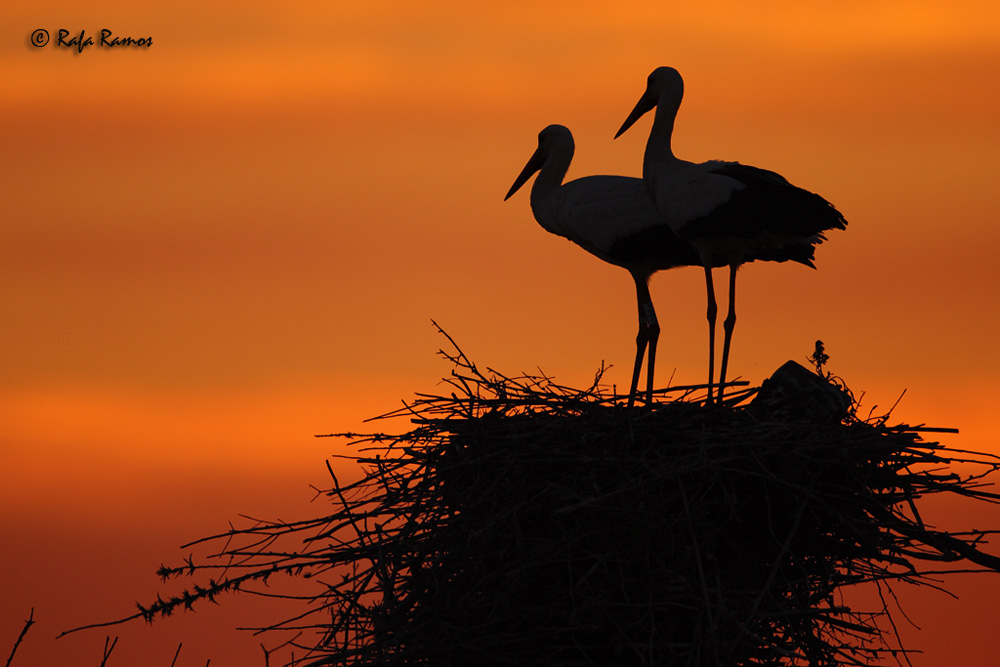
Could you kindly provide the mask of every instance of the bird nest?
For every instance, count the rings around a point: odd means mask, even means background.
[[[1000,465],[995,457],[949,449],[920,436],[931,429],[887,425],[885,418],[859,418],[850,396],[826,378],[789,364],[759,390],[738,391],[724,406],[704,408],[695,388],[678,388],[654,405],[629,409],[597,379],[589,389],[572,390],[538,375],[513,378],[479,370],[456,346],[446,395],[423,395],[391,416],[408,416],[414,427],[401,435],[350,434],[363,477],[341,485],[330,467],[332,512],[321,518],[297,522],[264,522],[207,539],[225,540],[220,565],[188,563],[160,569],[164,578],[223,568],[222,578],[139,610],[147,620],[225,591],[246,590],[282,571],[320,581],[302,615],[268,629],[314,629],[301,665],[602,665],[859,665],[899,654],[888,609],[856,610],[842,600],[845,587],[873,583],[881,591],[896,580],[931,585],[943,571],[1000,570],[1000,561],[979,549],[989,531],[948,532],[924,524],[917,507],[925,496],[946,493],[997,502],[980,480]],[[955,472],[954,463],[975,464],[966,475]],[[291,537],[299,541],[293,549],[277,545]]]

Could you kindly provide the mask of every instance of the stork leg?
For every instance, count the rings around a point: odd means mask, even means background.
[[[735,295],[736,275],[739,264],[730,264],[729,299],[728,313],[724,323],[724,344],[721,364],[719,390],[719,404],[722,402],[732,335],[736,320],[735,301]]]
[[[707,292],[707,315],[709,330],[709,367],[708,394],[707,405],[712,405],[714,398],[714,343],[715,327],[717,312],[717,305],[715,297],[712,275],[711,262],[705,263],[705,269]]]
[[[641,275],[633,274],[637,292],[638,314],[639,326],[636,341],[637,348],[628,402],[628,408],[633,405],[637,391],[643,358],[648,346],[648,359],[646,401],[649,405],[652,401],[652,394],[656,346],[660,330],[648,288],[648,275]]]
[[[648,358],[647,375],[647,397],[646,399],[647,405],[651,405],[653,401],[654,373],[654,369],[656,350],[660,328],[657,321],[655,311],[652,302],[650,301],[645,304],[646,308],[647,324],[649,327],[649,338],[647,360]]]

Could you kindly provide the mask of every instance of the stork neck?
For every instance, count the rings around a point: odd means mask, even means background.
[[[574,146],[568,146],[553,150],[546,158],[540,169],[532,187],[531,196],[532,200],[537,200],[557,190],[562,184],[567,173],[574,154]]]
[[[671,161],[675,159],[672,149],[672,135],[676,117],[680,104],[679,100],[667,100],[661,98],[656,106],[654,119],[644,154],[644,169],[648,169],[658,164]]]

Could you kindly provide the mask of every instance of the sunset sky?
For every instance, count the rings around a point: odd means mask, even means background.
[[[628,275],[540,228],[530,214],[527,189],[502,201],[545,125],[561,122],[575,133],[577,151],[569,178],[593,174],[639,175],[651,116],[612,141],[656,65],[676,66],[687,82],[673,148],[685,160],[728,159],[768,168],[832,201],[851,223],[817,250],[817,272],[798,265],[755,264],[744,268],[730,373],[756,385],[789,358],[804,361],[820,338],[831,356],[829,367],[879,414],[901,399],[892,420],[961,429],[942,441],[956,448],[997,452],[994,384],[1000,370],[996,207],[1000,124],[1000,5],[985,0],[813,3],[505,2],[486,5],[458,2],[177,2],[155,9],[126,2],[3,4],[0,19],[0,374],[0,657],[5,658],[32,606],[36,620],[12,665],[99,665],[106,634],[121,637],[109,665],[169,665],[180,641],[179,667],[263,665],[261,638],[232,628],[260,622],[268,607],[243,596],[153,625],[132,624],[54,639],[64,629],[132,614],[134,601],[173,591],[154,576],[157,565],[182,561],[180,545],[251,516],[292,519],[324,512],[309,485],[327,486],[324,458],[345,445],[314,434],[409,426],[361,423],[436,385],[451,369],[435,352],[448,343],[430,323],[435,319],[477,363],[511,374],[541,370],[563,384],[586,386],[603,360],[613,366],[606,379],[621,388],[629,382],[636,329],[634,288]],[[947,583],[959,600],[931,590],[896,590],[918,631],[900,621],[915,667],[994,665],[1000,576],[964,575]],[[703,275],[693,269],[657,274],[651,285],[661,324],[657,385],[703,383],[707,356]],[[59,28],[98,39],[101,30],[152,41],[151,47],[57,47]],[[999,527],[1000,507],[941,510],[942,527]],[[52,38],[43,48],[30,43],[40,27]]]

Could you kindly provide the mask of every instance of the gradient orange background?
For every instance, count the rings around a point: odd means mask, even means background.
[[[225,528],[238,514],[291,519],[322,513],[308,484],[327,485],[323,459],[344,445],[313,434],[373,428],[403,430],[406,423],[361,424],[435,384],[451,370],[434,352],[447,343],[429,323],[436,319],[477,363],[514,374],[539,368],[566,385],[586,385],[603,359],[614,365],[607,380],[627,384],[636,328],[633,287],[626,273],[541,230],[529,214],[526,191],[501,201],[546,124],[559,122],[574,130],[578,153],[569,177],[605,173],[639,176],[648,118],[615,142],[611,139],[656,65],[672,64],[685,75],[688,92],[677,123],[675,151],[689,160],[732,159],[774,170],[835,202],[851,223],[817,251],[819,269],[755,264],[742,272],[732,372],[756,384],[789,358],[804,360],[818,337],[825,341],[833,370],[880,413],[906,391],[893,420],[960,428],[944,442],[958,448],[997,451],[994,412],[997,396],[996,161],[1000,147],[1000,5],[987,1],[804,4],[509,2],[484,7],[465,2],[271,3],[177,3],[144,9],[125,2],[4,5],[0,12],[0,304],[0,521],[0,655],[6,656],[32,606],[37,619],[13,665],[98,665],[105,634],[121,636],[109,665],[169,664],[179,641],[185,642],[177,665],[263,665],[259,638],[232,628],[281,615],[246,595],[147,627],[140,623],[53,639],[63,629],[133,613],[132,602],[177,590],[159,583],[153,570],[187,555],[178,545]],[[918,631],[899,620],[916,667],[993,665],[1000,577],[964,575],[948,581],[958,600],[930,590],[896,589]],[[703,382],[706,351],[702,276],[691,269],[655,276],[652,291],[662,321],[659,384]],[[106,26],[117,35],[154,38],[151,49],[71,50],[28,45],[33,29],[98,32]],[[938,505],[939,526],[1000,527],[1000,509]]]

